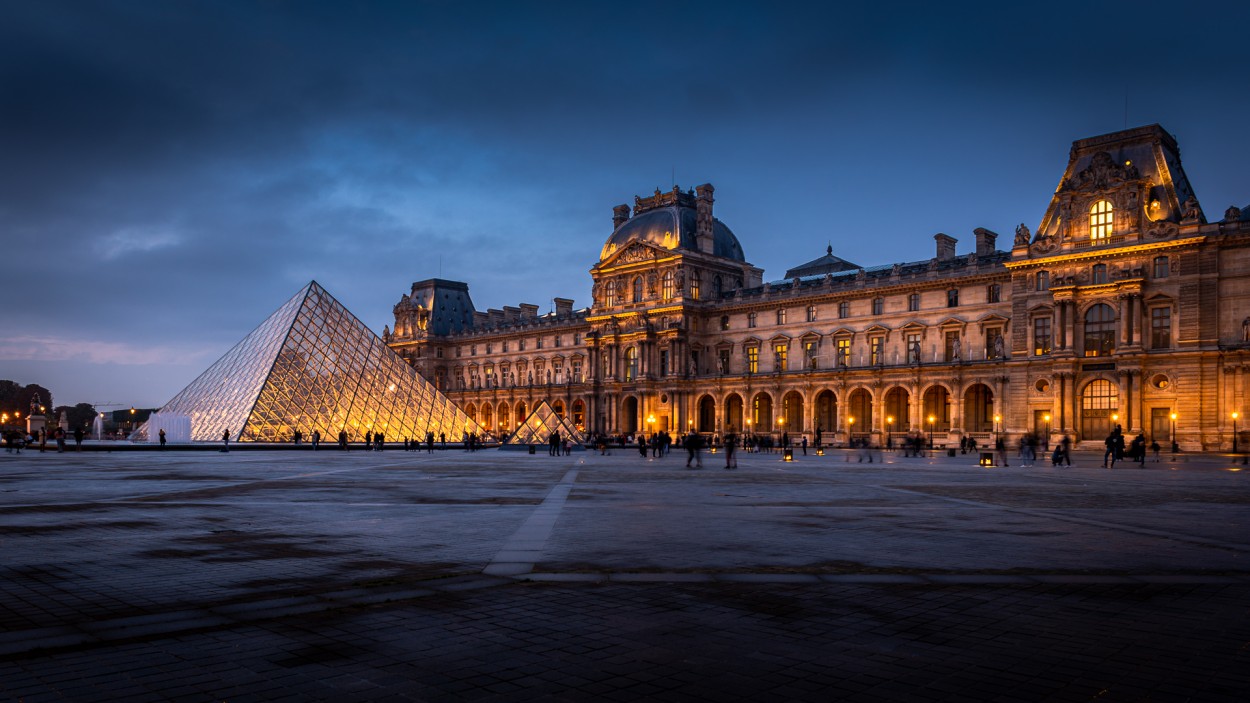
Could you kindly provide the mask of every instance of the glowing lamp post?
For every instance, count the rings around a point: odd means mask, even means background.
[[[993,415],[994,427],[994,444],[993,451],[997,452],[999,444],[1001,416],[998,414]],[[1007,464],[1004,460],[1004,466]]]
[[[934,415],[930,415],[928,418],[929,426],[929,449],[932,453],[933,447],[934,449],[933,434],[934,432],[936,419]]]
[[[1179,448],[1176,439],[1176,423],[1179,415],[1175,412],[1170,413],[1171,427],[1171,450],[1174,455],[1179,452]]]
[[[1051,415],[1047,412],[1043,417],[1046,424],[1046,429],[1045,442],[1044,446],[1048,449],[1048,445],[1050,440],[1051,432]]]
[[[892,446],[892,437],[894,418],[893,416],[887,416],[886,420],[887,424],[887,445]]]
[[[854,416],[848,416],[848,443],[854,443],[853,431],[855,420]]]

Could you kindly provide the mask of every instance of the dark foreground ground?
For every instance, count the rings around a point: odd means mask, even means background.
[[[1108,471],[1082,455],[1074,468],[978,468],[967,456],[860,463],[840,452],[782,464],[776,455],[742,455],[737,471],[722,470],[723,455],[706,455],[703,471],[684,470],[684,456],[645,461],[632,451],[557,458],[500,452],[304,452],[0,454],[0,697],[19,701],[554,700],[1246,701],[1250,694],[1250,472],[1224,458],[1194,456]]]

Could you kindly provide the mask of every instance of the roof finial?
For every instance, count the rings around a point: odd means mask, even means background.
[[[832,249],[831,242],[827,247],[827,255],[832,255]]]

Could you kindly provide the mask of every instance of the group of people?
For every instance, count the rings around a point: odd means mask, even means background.
[[[568,437],[561,437],[559,431],[552,431],[548,438],[549,456],[570,456],[572,451],[572,445]]]
[[[1122,426],[1117,424],[1104,441],[1105,448],[1102,468],[1113,469],[1116,461],[1126,458],[1141,465],[1145,465],[1147,445],[1144,433],[1140,433],[1126,445]],[[1160,461],[1160,453],[1161,447],[1157,441],[1152,441],[1149,446],[1155,461]]]
[[[21,449],[37,445],[40,452],[46,451],[49,437],[53,438],[58,454],[67,451],[67,439],[69,435],[62,427],[57,427],[50,433],[43,429],[36,430],[33,434],[29,432],[23,433],[18,430],[11,430],[3,436],[7,453],[20,453]],[[85,433],[82,428],[76,428],[71,435],[75,441],[75,450],[81,452]]]

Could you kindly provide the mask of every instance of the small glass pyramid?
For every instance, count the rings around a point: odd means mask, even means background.
[[[457,442],[467,433],[484,434],[484,430],[420,375],[324,289],[313,280],[162,408],[160,412],[190,416],[192,441],[219,441],[227,430],[234,441],[290,442],[297,428],[309,442],[314,430],[320,430],[322,441],[332,444],[344,429],[350,441],[360,441],[367,432],[381,431],[388,440],[423,439],[431,432]]]
[[[518,427],[505,444],[512,445],[545,444],[549,441],[550,436],[553,431],[559,432],[561,439],[567,438],[572,444],[584,444],[585,436],[568,420],[559,416],[545,400],[539,402],[533,411]]]

